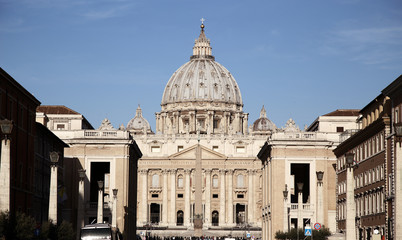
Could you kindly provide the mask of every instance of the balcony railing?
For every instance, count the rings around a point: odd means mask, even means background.
[[[346,130],[342,133],[341,133],[339,138],[341,139],[339,139],[340,143],[341,143],[349,138],[359,131],[358,129],[348,129],[350,130]]]
[[[302,206],[303,210],[309,211],[307,210],[312,210],[312,204],[303,203]],[[291,203],[291,210],[298,210],[298,203]]]
[[[88,209],[97,209],[98,207],[98,202],[87,202],[86,207]],[[111,207],[108,202],[104,202],[103,205],[104,205],[103,208],[106,209],[111,208]]]

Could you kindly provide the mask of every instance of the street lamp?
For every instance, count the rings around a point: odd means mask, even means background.
[[[84,224],[84,183],[85,185],[84,180],[86,176],[86,170],[84,169],[79,169],[78,172],[79,177],[78,198],[78,204],[77,223],[77,233],[79,237],[79,232],[82,226],[83,228]]]
[[[316,172],[317,180],[317,222],[323,224],[324,219],[324,215],[323,198],[323,180],[324,172],[322,171],[318,171]]]
[[[346,172],[347,189],[346,190],[346,205],[347,203],[346,210],[346,240],[352,240],[356,239],[356,233],[355,235],[356,225],[355,221],[356,211],[354,199],[354,171],[353,167],[354,159],[354,154],[353,152],[349,152],[345,154],[345,155],[347,167]]]
[[[6,140],[7,138],[7,136],[11,134],[13,127],[13,122],[12,120],[4,119],[5,120],[0,120],[0,127],[2,132],[5,136]]]
[[[317,171],[316,173],[317,179],[319,183],[323,183],[322,182],[324,174],[324,172],[322,171]]]
[[[51,174],[50,179],[50,183],[49,204],[49,215],[48,220],[54,222],[52,223],[57,224],[57,182],[58,182],[57,178],[58,168],[57,164],[59,160],[59,153],[55,151],[51,151],[49,155],[51,164],[51,170],[50,168]]]
[[[287,184],[285,184],[285,190],[283,191],[284,203],[284,210],[283,221],[283,225],[284,231],[289,231],[289,217],[288,212],[287,201],[289,190],[288,192]]]
[[[348,167],[352,167],[352,166],[354,162],[354,153],[350,152],[346,153],[345,155],[347,166]]]
[[[112,189],[113,195],[113,206],[112,227],[116,228],[117,226],[117,197],[118,189]]]
[[[0,173],[0,211],[5,212],[10,210],[10,157],[11,159],[10,150],[10,140],[7,136],[12,133],[13,125],[13,121],[5,119],[0,121],[1,132],[5,135],[5,139],[1,141],[1,150]]]
[[[284,199],[286,200],[288,196],[288,193],[287,184],[285,184],[285,190],[283,192]]]
[[[298,192],[302,192],[303,190],[304,183],[300,182],[301,183],[297,183]]]
[[[97,220],[97,223],[102,223],[103,221],[103,190],[104,182],[102,181],[97,181],[99,189],[98,200]]]
[[[86,176],[86,170],[84,169],[79,169],[78,172],[80,180],[81,181],[83,181]]]
[[[303,211],[303,189],[304,183],[300,182],[298,184],[297,182],[298,194],[298,206],[297,217],[298,215],[297,222],[297,229],[302,228],[303,228],[303,215],[302,217]]]

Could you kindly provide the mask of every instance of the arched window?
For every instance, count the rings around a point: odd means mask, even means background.
[[[242,174],[238,174],[240,175],[237,175],[237,187],[239,188],[243,188],[244,186],[244,176]]]
[[[154,174],[152,177],[152,187],[159,187],[159,175],[158,174]]]
[[[183,224],[183,215],[184,217],[183,211],[179,210],[177,213],[177,217],[176,222],[177,222],[177,226],[182,226]]]
[[[178,175],[177,183],[177,187],[179,188],[183,188],[183,184],[184,186],[183,181],[183,175],[179,174],[181,175]]]
[[[213,175],[212,180],[212,184],[213,188],[218,188],[218,183],[219,185],[218,179],[218,175]]]
[[[217,211],[213,211],[212,214],[212,226],[219,226],[219,212]]]

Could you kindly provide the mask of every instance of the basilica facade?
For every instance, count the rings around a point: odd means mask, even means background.
[[[156,114],[156,128],[154,133],[148,122],[142,115],[142,109],[138,107],[135,117],[129,122],[126,129],[131,132],[143,154],[138,164],[137,234],[148,234],[162,236],[195,236],[198,227],[204,236],[244,236],[246,232],[260,238],[261,226],[262,188],[261,162],[256,156],[269,135],[277,128],[267,117],[265,108],[261,109],[261,117],[250,128],[248,122],[248,114],[243,112],[243,104],[239,86],[230,72],[216,61],[211,51],[210,40],[205,37],[204,25],[201,25],[201,32],[195,43],[190,61],[182,65],[171,77],[167,83],[162,97],[161,111]],[[201,225],[196,223],[197,219],[201,221]]]

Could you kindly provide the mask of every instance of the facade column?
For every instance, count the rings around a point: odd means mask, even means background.
[[[79,183],[78,194],[78,202],[77,221],[77,240],[79,237],[80,230],[84,225],[84,211],[85,213],[84,205],[85,201],[84,200],[84,190],[85,180],[86,174],[84,169],[80,169],[79,172],[79,180],[80,178],[78,185]]]
[[[191,191],[190,186],[190,172],[189,168],[184,170],[185,174],[185,197],[184,216],[184,226],[186,227],[190,227],[190,200],[191,194],[190,196]]]
[[[178,119],[179,123],[178,124],[178,133],[185,133],[185,127],[183,123],[183,117],[185,116],[181,115],[180,115]]]
[[[196,124],[195,111],[191,111],[190,113],[189,111],[190,116],[189,123],[189,131],[192,132],[196,131]]]
[[[321,223],[319,224],[324,225],[324,215],[323,196],[323,184],[322,179],[324,172],[317,172],[317,177],[319,173],[322,173],[321,179],[318,179],[318,176],[317,179],[317,216],[316,222]]]
[[[255,194],[254,187],[254,179],[255,171],[254,169],[248,171],[249,182],[248,185],[248,216],[246,216],[249,224],[254,223],[254,192]]]
[[[205,195],[205,210],[204,223],[204,227],[207,228],[210,226],[211,226],[211,216],[212,218],[211,209],[211,174],[212,170],[208,169],[206,170],[205,171],[206,178]]]
[[[208,131],[206,132],[213,133],[214,127],[213,129],[213,124],[214,112],[212,111],[208,111],[208,128],[210,128],[206,130]]]
[[[104,182],[102,181],[98,181],[98,188],[99,186],[98,195],[98,200],[97,217],[97,223],[103,223],[103,209],[104,205],[103,192]]]
[[[168,171],[166,170],[162,170],[163,178],[163,182],[162,195],[163,199],[162,206],[162,226],[167,226],[168,224]]]
[[[141,200],[140,204],[142,211],[140,211],[141,215],[140,217],[140,221],[139,225],[146,225],[148,221],[148,170],[146,169],[142,169],[141,171],[140,169],[141,181],[141,187],[142,185],[141,194]]]
[[[155,119],[156,117],[156,133],[160,131],[159,124],[160,118],[160,114],[158,113],[154,114],[156,115]]]
[[[233,215],[233,175],[234,171],[233,170],[229,170],[225,173],[227,174],[228,182],[228,203],[227,207],[228,215],[228,219],[227,220],[228,226],[234,226]]]
[[[118,189],[112,189],[113,195],[113,201],[112,218],[112,227],[117,228],[117,197]]]
[[[173,227],[174,226],[176,226],[176,174],[177,170],[175,169],[170,169],[171,178],[170,185],[171,192],[170,197],[170,216],[169,225]]]
[[[353,173],[354,171],[353,166],[349,166],[346,170],[346,182],[347,180],[346,192],[346,240],[351,240],[356,239],[356,226],[355,222],[356,212],[354,197],[354,178]]]
[[[266,223],[265,208],[267,204],[266,203],[266,195],[267,193],[265,187],[267,182],[266,181],[266,176],[265,172],[266,172],[265,162],[263,162],[262,171],[262,185],[263,189],[262,198],[262,207],[261,211],[262,217],[262,240],[266,240],[267,238],[266,232],[267,233],[266,227]]]
[[[219,226],[225,226],[226,224],[226,214],[225,209],[226,211],[226,206],[225,201],[226,203],[225,194],[225,170],[219,170],[220,174],[220,195],[219,193],[220,202],[219,221]]]
[[[272,170],[272,158],[268,158],[267,167],[268,167],[267,171],[268,177],[267,175],[268,182],[267,186],[269,189],[268,188],[268,193],[269,193],[267,197],[268,199],[268,240],[269,240],[273,239],[274,233],[273,234],[271,210],[273,202],[272,200],[273,190],[272,192],[273,187]]]
[[[175,132],[176,134],[179,133],[180,127],[180,120],[179,122],[180,117],[178,112],[175,112],[175,120],[176,132]]]
[[[5,139],[1,141],[2,147],[1,145],[0,174],[0,211],[5,212],[10,210],[10,143],[11,143],[10,139]]]
[[[161,115],[161,119],[159,123],[159,127],[161,132],[164,134],[166,134],[165,129],[166,131],[166,113],[162,113]]]
[[[50,187],[49,206],[49,215],[48,220],[54,222],[52,223],[57,224],[57,178],[58,169],[57,164],[51,164],[51,168]]]
[[[303,190],[303,183],[297,183],[298,193],[298,201],[297,222],[297,229],[303,228]]]
[[[244,113],[243,118],[243,134],[248,134],[248,113]]]
[[[224,126],[223,133],[228,134],[229,126],[228,118],[230,115],[230,113],[228,112],[224,112],[224,119],[223,117]]]

